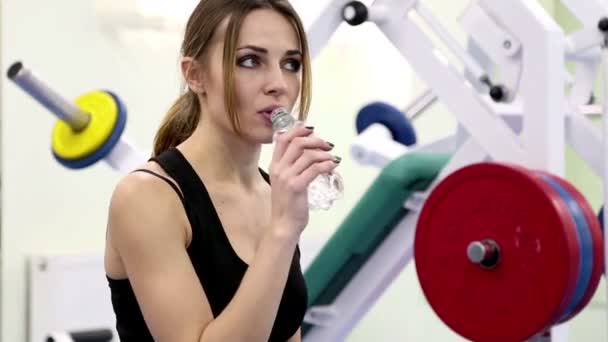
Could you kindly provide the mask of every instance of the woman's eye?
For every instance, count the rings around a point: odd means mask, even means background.
[[[250,68],[257,66],[259,63],[259,62],[256,56],[247,56],[240,58],[238,63],[239,65],[240,66]]]
[[[295,59],[291,59],[286,62],[286,67],[288,70],[296,72],[300,70],[301,66],[301,62],[299,60]]]

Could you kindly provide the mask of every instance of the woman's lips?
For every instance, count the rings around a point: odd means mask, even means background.
[[[271,119],[271,117],[272,111],[262,111],[258,113],[260,114],[269,122],[273,121]]]

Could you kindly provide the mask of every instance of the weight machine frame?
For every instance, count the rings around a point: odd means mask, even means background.
[[[352,156],[362,163],[380,168],[404,153],[415,152],[452,152],[453,157],[426,192],[414,195],[403,204],[411,212],[404,217],[331,305],[310,307],[304,320],[314,326],[304,337],[304,341],[339,341],[344,339],[390,284],[413,258],[413,243],[417,219],[425,199],[443,178],[463,166],[489,159],[547,171],[563,178],[565,171],[565,149],[567,143],[589,164],[594,172],[603,179],[606,162],[602,152],[608,149],[589,148],[603,145],[603,133],[580,110],[589,102],[594,80],[599,71],[601,52],[605,40],[604,33],[598,28],[602,19],[608,17],[608,6],[597,0],[561,0],[585,27],[567,37],[562,30],[537,2],[522,0],[483,0],[472,2],[460,18],[460,23],[469,34],[466,49],[451,37],[420,0],[377,0],[369,7],[355,1],[335,0],[330,2],[308,31],[313,59],[345,20],[355,26],[365,22],[373,22],[398,50],[416,73],[430,88],[408,106],[420,109],[414,113],[407,113],[412,118],[435,101],[441,101],[458,120],[459,128],[455,134],[426,145],[407,147],[392,140],[389,130],[375,123],[359,135],[351,145]],[[568,338],[568,324],[564,323],[534,337],[530,341],[566,342]],[[426,32],[433,32],[463,66],[461,72],[440,52]],[[566,69],[566,61],[573,61],[577,67],[573,78]],[[503,84],[493,81],[493,75],[499,69]],[[419,25],[420,20],[429,30],[423,30]],[[566,93],[566,85],[571,85],[570,95]],[[606,251],[608,244],[604,238]]]

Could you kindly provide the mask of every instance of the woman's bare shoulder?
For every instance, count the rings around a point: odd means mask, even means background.
[[[119,181],[114,190],[112,196],[112,201],[124,202],[124,200],[141,202],[154,201],[164,201],[173,199],[171,195],[175,195],[175,191],[168,186],[167,180],[174,184],[179,190],[179,186],[176,181],[171,178],[159,165],[153,162],[148,162],[141,167],[127,174]]]
[[[116,230],[138,234],[144,228],[147,232],[154,227],[162,227],[156,223],[161,223],[175,225],[182,220],[183,211],[179,195],[162,179],[155,175],[146,172],[136,171],[124,176],[115,187],[111,197],[109,209],[109,228],[116,235]],[[142,169],[151,171],[168,178],[167,174],[158,166],[153,163],[148,163]],[[175,184],[174,180],[168,179]]]

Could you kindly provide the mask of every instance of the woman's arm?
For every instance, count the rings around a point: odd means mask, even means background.
[[[111,202],[109,220],[109,235],[123,262],[146,322],[156,341],[187,342],[242,341],[267,341],[274,323],[297,243],[297,235],[277,233],[290,231],[289,227],[270,229],[262,241],[233,299],[219,316],[214,319],[204,292],[186,251],[186,219],[180,202],[175,193],[161,181],[151,176],[129,175],[116,189]]]

